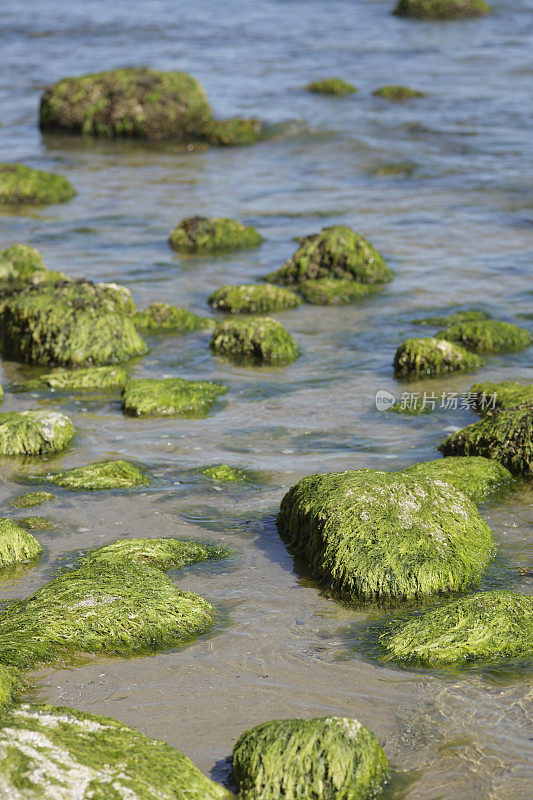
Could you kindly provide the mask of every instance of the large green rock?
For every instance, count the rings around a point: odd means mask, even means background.
[[[471,498],[474,502],[478,502],[500,489],[511,481],[512,475],[503,465],[492,459],[476,456],[468,456],[466,457],[449,457],[418,463],[402,471],[404,473],[416,478],[437,479],[450,484]]]
[[[259,246],[264,238],[253,228],[233,219],[217,217],[209,218],[197,216],[184,219],[171,232],[169,236],[169,243],[172,248],[181,252],[213,252],[253,248]]]
[[[136,328],[148,333],[161,333],[165,332],[184,333],[196,330],[203,330],[212,327],[213,323],[211,319],[197,315],[187,309],[173,306],[162,302],[152,304],[142,311],[135,314],[133,320]]]
[[[396,375],[400,377],[435,377],[448,372],[475,370],[484,364],[477,355],[469,352],[459,345],[444,339],[434,338],[409,338],[399,346],[394,357],[394,370]]]
[[[14,564],[34,559],[42,553],[42,548],[33,536],[29,533],[15,521],[5,518],[0,517],[0,568]]]
[[[447,603],[439,608],[428,611],[419,617],[395,624],[380,639],[390,658],[435,667],[479,661],[498,662],[510,659],[530,659],[533,651],[533,598],[508,591],[493,591],[476,594]]]
[[[166,379],[138,379],[130,380],[125,386],[122,397],[122,408],[124,412],[135,416],[156,415],[205,416],[219,396],[227,392],[227,387],[208,381],[192,381],[180,378],[170,378]]]
[[[274,365],[283,365],[291,363],[299,356],[299,350],[297,344],[280,322],[268,317],[256,317],[251,319],[231,319],[217,323],[210,341],[210,346],[214,353],[226,356],[236,362],[268,363]]]
[[[293,292],[285,288],[268,284],[259,284],[255,285],[230,285],[222,287],[211,294],[207,302],[217,311],[234,314],[261,314],[295,308],[301,304],[301,299]]]
[[[0,164],[0,205],[20,206],[25,205],[42,205],[53,204],[68,201],[77,194],[68,181],[62,176],[31,168],[21,164],[5,164]]]
[[[72,468],[55,473],[47,474],[43,480],[73,491],[87,491],[118,490],[127,489],[142,485],[147,485],[151,483],[151,478],[132,463],[122,460],[106,460],[85,466]]]
[[[0,796],[10,800],[230,800],[233,796],[220,785],[213,782],[203,775],[188,757],[165,743],[149,738],[111,718],[87,714],[68,708],[21,704],[0,713]]]
[[[434,478],[416,478],[404,473],[388,473],[371,470],[358,470],[310,476],[301,480],[284,496],[276,522],[280,535],[304,554],[314,573],[329,584],[335,593],[345,597],[378,598],[410,598],[460,590],[477,585],[495,550],[493,535],[472,501],[449,484]]]
[[[241,800],[329,800],[368,800],[376,796],[388,776],[388,767],[386,757],[376,736],[354,718],[324,717],[312,719],[284,719],[267,722],[243,733],[233,749],[233,774]]]
[[[58,412],[39,410],[29,410],[21,412],[0,412],[0,455],[39,455],[63,450],[70,442],[76,433],[70,418],[63,414]]]
[[[113,391],[123,388],[128,378],[126,370],[119,367],[105,366],[85,369],[57,371],[43,374],[36,378],[12,386],[12,391],[59,390]]]
[[[393,13],[398,16],[432,20],[460,19],[461,18],[485,15],[491,12],[491,7],[483,0],[399,0]]]
[[[489,319],[490,320],[473,320],[453,323],[448,325],[445,329],[435,335],[450,341],[456,342],[467,349],[479,352],[498,352],[510,350],[519,350],[530,346],[533,340],[530,334],[527,330],[513,324]]]

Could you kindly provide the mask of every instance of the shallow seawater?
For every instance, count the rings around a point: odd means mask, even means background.
[[[38,0],[25,4],[10,0],[2,6],[0,94],[0,158],[66,174],[79,193],[70,204],[0,213],[0,249],[22,240],[39,248],[49,268],[129,286],[139,308],[160,299],[211,315],[205,299],[218,285],[253,281],[280,266],[295,248],[293,238],[337,222],[353,226],[383,251],[395,273],[395,282],[359,305],[335,309],[306,306],[277,315],[300,344],[303,356],[287,368],[237,367],[209,354],[208,333],[148,338],[151,354],[129,365],[134,376],[208,378],[227,384],[228,392],[204,420],[124,418],[117,395],[7,394],[2,409],[56,408],[72,416],[79,433],[66,453],[47,459],[1,459],[0,502],[26,490],[32,476],[109,457],[129,458],[146,467],[154,479],[150,487],[123,493],[76,494],[52,487],[57,500],[20,515],[43,515],[55,519],[57,528],[35,532],[46,551],[39,564],[0,575],[0,598],[23,597],[38,587],[75,551],[128,536],[178,536],[223,543],[235,551],[228,560],[173,573],[179,587],[199,592],[218,608],[217,623],[208,635],[175,650],[135,659],[90,659],[75,668],[40,670],[34,697],[117,718],[182,749],[207,773],[224,780],[230,770],[225,760],[241,731],[272,717],[335,714],[357,717],[380,737],[396,775],[386,797],[411,800],[525,800],[531,796],[530,668],[438,673],[383,664],[359,646],[359,631],[380,618],[379,609],[341,603],[329,597],[279,539],[273,520],[285,490],[305,474],[359,467],[394,469],[437,456],[434,449],[447,433],[477,419],[467,407],[410,418],[376,411],[375,391],[466,392],[475,380],[532,380],[532,350],[490,357],[478,373],[400,385],[391,372],[394,351],[403,338],[430,333],[409,320],[455,307],[477,307],[507,321],[531,312],[532,206],[525,167],[532,154],[527,113],[531,75],[527,64],[533,29],[527,1],[495,0],[492,17],[456,23],[417,23],[392,17],[392,3],[369,0],[306,0],[178,4],[168,1]],[[189,71],[202,81],[217,115],[256,115],[279,128],[274,138],[251,148],[186,152],[174,146],[42,136],[36,124],[40,91],[47,84],[68,75],[134,64]],[[485,588],[508,587],[531,594],[533,581],[519,576],[517,566],[532,566],[533,491],[526,482],[481,507],[500,545],[500,556],[485,578]],[[182,257],[168,249],[168,232],[182,217],[193,214],[233,216],[258,227],[266,240],[260,249],[211,257]],[[261,472],[259,485],[229,486],[200,477],[197,466],[225,463]],[[312,80],[336,74],[358,85],[361,93],[342,99],[311,95],[301,88]],[[428,92],[427,98],[394,105],[371,95],[374,87],[399,82]],[[5,361],[0,376],[4,388],[37,372]]]

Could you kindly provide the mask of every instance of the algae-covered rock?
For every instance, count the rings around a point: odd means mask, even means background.
[[[185,308],[179,308],[163,302],[152,304],[142,311],[135,314],[133,321],[136,328],[149,333],[167,332],[182,333],[207,329],[213,326],[212,319],[197,315]]]
[[[35,507],[54,500],[55,498],[53,494],[45,491],[36,491],[22,494],[11,500],[8,504],[10,507],[17,508],[28,508]]]
[[[511,481],[512,475],[504,466],[495,460],[477,456],[467,457],[448,457],[415,464],[401,472],[417,478],[437,479],[450,484],[471,498],[474,502],[478,502],[498,490]]]
[[[169,235],[169,243],[172,248],[181,252],[212,252],[253,248],[259,246],[264,239],[253,227],[245,225],[239,221],[227,218],[208,218],[200,216],[185,218]]]
[[[1,665],[0,666],[0,709],[12,703],[16,694],[21,687],[20,684],[20,680],[14,671]],[[1,767],[0,770],[0,788],[2,783],[1,772]]]
[[[457,19],[461,18],[485,15],[491,11],[491,7],[483,0],[399,0],[394,11],[394,15],[405,17],[412,17],[422,19],[436,20]]]
[[[399,660],[435,667],[479,661],[488,662],[499,662],[511,659],[530,659],[533,651],[533,597],[520,595],[510,591],[491,591],[477,594],[447,603],[439,608],[428,611],[419,617],[395,625],[380,638],[381,642],[390,657]]]
[[[3,567],[36,558],[42,552],[42,548],[32,535],[28,532],[16,522],[9,519],[0,517],[0,567]]]
[[[280,365],[284,365],[290,363],[298,357],[299,351],[297,344],[280,322],[268,317],[258,317],[250,319],[238,319],[228,320],[217,323],[210,341],[210,346],[214,353],[226,356],[236,361],[245,360]]]
[[[452,325],[456,323],[461,323],[467,321],[476,321],[489,319],[490,315],[485,312],[473,309],[468,309],[451,313],[447,315],[440,315],[410,320],[412,324],[424,326],[431,326],[438,327]]]
[[[479,352],[497,352],[509,350],[518,350],[528,347],[533,341],[531,334],[526,330],[510,323],[493,320],[471,320],[450,324],[436,336],[458,343],[467,349]]]
[[[397,376],[407,377],[412,376],[416,377],[435,376],[454,371],[469,371],[480,367],[484,364],[479,357],[459,345],[444,339],[434,338],[412,338],[407,340],[397,348],[394,360],[394,369]]]
[[[151,478],[132,463],[122,460],[106,460],[82,467],[77,467],[46,475],[45,480],[56,485],[75,491],[93,491],[126,489],[141,485],[147,485],[151,483]]]
[[[145,68],[129,68],[102,72],[64,79],[46,88],[41,100],[40,111],[40,128],[45,131],[67,131],[73,133],[109,137],[139,137],[151,139],[174,138],[178,139],[203,138],[212,117],[210,105],[200,84],[188,74],[180,72],[166,72]]]
[[[116,285],[96,284],[86,281],[65,281],[41,286],[28,285],[20,291],[0,293],[0,346],[5,357],[29,363],[74,366],[106,365],[120,363],[147,352],[147,347],[137,332],[128,314],[130,309],[129,293]]]
[[[0,205],[18,206],[23,205],[40,205],[53,204],[67,201],[73,198],[77,193],[65,178],[59,175],[39,170],[20,164],[0,164]]]
[[[41,254],[37,249],[25,244],[17,244],[0,251],[0,282],[15,280],[25,280],[29,278],[37,272],[47,271]]]
[[[119,367],[106,366],[66,371],[59,371],[43,374],[36,378],[17,384],[12,387],[14,391],[55,390],[75,390],[104,391],[122,389],[128,378],[126,370]]]
[[[252,479],[249,471],[223,464],[218,465],[213,465],[202,468],[202,474],[206,477],[219,482],[247,483]]]
[[[526,406],[522,408],[502,409],[447,437],[438,447],[445,456],[481,456],[498,461],[514,473],[533,474],[533,406]]]
[[[247,146],[259,142],[264,136],[264,127],[262,122],[256,118],[240,118],[236,117],[223,120],[211,120],[206,130],[205,137],[208,143],[217,146]]]
[[[386,757],[376,736],[354,718],[324,717],[312,719],[286,719],[270,721],[245,732],[239,739],[233,750],[233,774],[239,793],[240,800],[304,800],[368,800],[376,795],[388,776],[388,767]]]
[[[425,97],[427,93],[417,90],[415,90],[405,86],[395,85],[386,85],[373,91],[373,96],[382,98],[392,102],[403,102],[410,99]]]
[[[385,260],[372,246],[367,240],[348,227],[344,226],[324,227],[320,233],[298,239],[299,247],[295,254],[277,271],[269,274],[266,279],[270,282],[284,284],[300,283],[304,281],[325,278],[346,279],[370,284],[386,282],[392,280],[393,274],[386,264]]]
[[[358,89],[352,84],[336,77],[313,81],[305,87],[311,92],[325,95],[342,96],[357,93]]]
[[[293,292],[285,288],[268,284],[261,284],[257,285],[249,285],[225,286],[212,293],[208,299],[208,303],[216,310],[233,314],[240,314],[269,313],[294,308],[301,304],[301,299]]]
[[[378,284],[365,284],[354,280],[342,279],[323,278],[316,280],[306,280],[298,284],[298,289],[306,301],[311,304],[322,305],[343,305],[355,303],[368,296],[373,294],[382,287]]]
[[[166,538],[149,539],[143,538],[121,540],[112,544],[92,550],[79,559],[78,565],[105,568],[109,566],[118,568],[122,562],[153,566],[165,571],[193,564],[221,558],[226,555],[226,551],[219,547],[195,542]]]
[[[21,412],[6,412],[0,413],[0,454],[7,455],[37,455],[59,451],[64,449],[75,435],[75,430],[70,418],[61,413],[41,410],[28,410]]]
[[[326,580],[336,593],[346,597],[357,596],[364,598],[409,598],[461,590],[478,583],[494,552],[494,541],[490,530],[471,500],[443,480],[412,477],[403,473],[385,473],[370,469],[309,476],[301,480],[284,496],[276,522],[280,535],[304,554],[316,575]]]
[[[489,413],[495,409],[506,409],[528,407],[533,407],[533,384],[528,385],[510,381],[503,382],[482,382],[474,384],[470,389],[470,394],[476,396],[476,410],[482,413]]]
[[[135,379],[128,382],[123,392],[122,399],[122,408],[124,412],[136,416],[155,415],[205,416],[217,398],[228,390],[226,386],[206,381],[192,381],[180,378],[169,378],[167,379]]]
[[[162,742],[149,738],[111,718],[92,715],[62,707],[21,704],[0,713],[0,794],[8,800],[231,800],[231,794],[202,774],[192,761],[178,750]]]
[[[18,520],[18,524],[27,530],[49,530],[56,527],[56,523],[49,518],[41,516],[28,516]]]
[[[416,416],[430,413],[435,409],[423,398],[412,396],[405,400],[400,400],[393,403],[386,411],[408,416]]]

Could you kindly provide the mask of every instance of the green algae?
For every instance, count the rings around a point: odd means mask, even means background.
[[[403,473],[417,478],[421,477],[430,480],[435,478],[450,484],[459,491],[463,492],[475,502],[479,502],[500,489],[512,480],[512,475],[503,465],[494,460],[478,456],[468,456],[464,457],[447,457],[416,464],[402,471]]]
[[[189,758],[173,747],[148,737],[114,719],[80,712],[69,708],[23,703],[0,713],[0,794],[13,800],[129,800],[230,800],[233,796],[220,785],[205,777]]]
[[[531,334],[526,330],[510,323],[493,320],[471,320],[450,324],[442,331],[435,335],[458,343],[467,349],[479,352],[498,352],[510,350],[519,350],[530,346],[533,341]]]
[[[8,248],[0,251],[0,282],[3,283],[7,281],[20,280],[26,280],[37,273],[46,272],[41,253],[37,249],[25,244],[15,244]]]
[[[355,303],[383,288],[379,285],[361,283],[354,280],[342,279],[323,278],[316,280],[306,280],[299,283],[297,288],[307,303],[318,305],[345,305]]]
[[[489,319],[490,315],[485,312],[473,309],[468,309],[445,315],[428,317],[411,320],[412,324],[427,326],[444,327],[458,323]]]
[[[453,371],[466,371],[476,369],[483,365],[481,359],[458,344],[443,339],[433,338],[412,338],[408,339],[398,347],[394,359],[394,371],[397,376],[410,377],[438,376]]]
[[[126,489],[141,485],[147,485],[151,483],[151,478],[140,470],[132,463],[122,460],[108,460],[81,467],[77,467],[46,475],[43,480],[74,491],[94,491]]]
[[[236,117],[223,120],[212,120],[207,127],[205,138],[209,144],[222,147],[247,146],[254,144],[262,140],[265,136],[263,123],[258,118],[242,118]]]
[[[116,364],[146,353],[148,349],[136,330],[129,315],[132,305],[128,290],[113,284],[95,284],[88,281],[63,281],[39,286],[29,285],[16,292],[0,292],[0,347],[5,357],[28,363],[58,365],[73,367]]]
[[[417,162],[408,161],[395,163],[382,164],[375,169],[375,175],[382,177],[394,177],[398,176],[405,177],[411,177],[418,168]]]
[[[192,381],[180,378],[170,378],[166,379],[136,379],[129,381],[124,389],[122,397],[122,408],[125,413],[137,416],[158,415],[205,416],[219,396],[226,393],[228,387],[208,381]]]
[[[292,309],[301,304],[301,299],[293,292],[282,287],[266,284],[248,285],[224,286],[212,293],[208,299],[208,303],[216,310],[233,314],[243,314],[268,313],[288,309]]]
[[[22,508],[30,508],[38,506],[51,501],[55,500],[54,494],[44,491],[36,491],[34,492],[27,492],[11,500],[8,504],[10,507],[19,509]]]
[[[0,517],[0,567],[4,567],[33,559],[42,553],[42,548],[32,535],[27,532],[20,524],[12,520]]]
[[[491,532],[471,500],[444,481],[433,478],[415,478],[404,473],[387,473],[370,470],[308,476],[293,486],[283,498],[276,522],[280,535],[304,554],[314,573],[327,581],[335,593],[345,597],[410,599],[433,594],[458,591],[477,584],[494,553],[494,541]]]
[[[247,483],[251,481],[252,477],[249,471],[219,463],[218,465],[212,465],[202,468],[202,473],[204,476],[219,482]]]
[[[306,88],[310,92],[333,96],[344,96],[356,93],[359,91],[355,86],[349,83],[340,78],[334,77],[315,81],[308,84]]]
[[[63,450],[70,442],[75,434],[75,429],[70,419],[63,413],[40,410],[29,410],[22,412],[0,412],[0,455],[39,455]]]
[[[15,671],[0,664],[0,709],[12,703],[21,687],[21,682]]]
[[[475,395],[476,405],[476,410],[482,413],[489,413],[495,409],[507,409],[527,407],[533,407],[533,385],[527,385],[509,381],[503,382],[482,382],[474,384],[470,389],[470,394]]]
[[[36,378],[12,386],[12,391],[29,391],[50,389],[55,390],[76,390],[105,391],[123,388],[128,378],[127,370],[117,367],[106,366],[67,371],[59,371],[43,374]]]
[[[73,198],[77,193],[65,178],[59,175],[42,171],[20,164],[12,164],[0,163],[0,205],[11,205],[15,206],[28,205],[44,205],[65,202]]]
[[[388,411],[407,416],[417,416],[423,414],[427,414],[434,410],[431,406],[425,402],[423,398],[410,397],[407,402],[400,400],[395,402],[389,407]]]
[[[386,282],[393,279],[393,273],[387,266],[385,260],[372,246],[367,240],[348,227],[344,226],[324,227],[320,233],[304,237],[298,239],[299,247],[295,254],[278,270],[266,276],[266,280],[273,283],[285,284],[300,283],[304,281],[324,278],[345,279],[371,284]]]
[[[428,611],[419,617],[395,625],[379,638],[390,658],[425,666],[436,667],[480,661],[485,662],[499,662],[511,659],[530,659],[533,651],[533,598],[508,591],[496,590],[477,594],[447,603],[439,608]]]
[[[403,102],[415,98],[425,97],[427,93],[417,90],[415,90],[405,86],[395,85],[386,85],[373,91],[373,96],[382,98],[392,102]]]
[[[526,406],[522,408],[503,409],[483,418],[479,421],[454,433],[445,439],[437,448],[446,456],[481,456],[498,461],[513,473],[533,474],[533,406]]]
[[[97,568],[118,567],[123,563],[131,563],[156,567],[164,571],[198,563],[219,559],[227,555],[227,551],[219,547],[195,542],[166,538],[149,539],[144,538],[121,540],[112,544],[92,550],[78,560],[78,564],[83,567],[87,566]]]
[[[166,332],[184,333],[199,330],[204,330],[212,327],[213,323],[211,319],[197,315],[187,309],[174,306],[162,302],[152,304],[142,311],[135,314],[133,320],[135,327],[140,330],[151,333]]]
[[[185,140],[203,137],[212,118],[211,109],[201,85],[188,74],[180,72],[166,72],[145,68],[130,68],[102,72],[64,79],[46,88],[41,100],[40,111],[40,128],[45,131],[67,131],[73,133],[104,137],[138,137],[156,140],[170,138]]]
[[[325,717],[310,719],[286,719],[270,721],[243,733],[233,749],[233,774],[239,793],[240,800],[326,800],[368,800],[376,795],[388,776],[388,764],[382,748],[376,736],[354,718]]]
[[[457,19],[461,18],[485,15],[491,12],[491,7],[483,0],[399,0],[394,11],[394,15],[405,17],[412,17],[421,19],[436,20]]]
[[[56,523],[51,519],[41,516],[28,516],[18,520],[17,523],[27,530],[48,530],[56,528]]]
[[[0,405],[2,404],[4,397],[4,392],[2,387],[0,384]]]
[[[180,222],[178,226],[172,230],[169,236],[169,243],[172,248],[181,252],[212,252],[253,248],[259,246],[264,238],[253,228],[233,219],[216,217],[210,218],[197,216],[186,218]]]
[[[299,351],[297,344],[280,322],[268,317],[257,317],[250,319],[234,319],[218,322],[210,340],[210,346],[214,353],[226,356],[235,361],[250,361],[256,363],[266,363],[276,365],[285,365],[290,363],[298,357]]]

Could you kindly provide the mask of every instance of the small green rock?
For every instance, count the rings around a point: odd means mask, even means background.
[[[248,146],[259,142],[264,136],[263,124],[259,119],[255,118],[246,119],[237,117],[224,120],[212,120],[208,126],[205,136],[208,143],[212,145],[229,147],[236,146]]]
[[[507,381],[505,382],[482,382],[474,384],[470,389],[470,394],[476,395],[476,410],[482,413],[489,413],[493,410],[510,409],[514,408],[533,407],[533,385],[527,385],[515,382]]]
[[[97,568],[118,567],[123,563],[131,563],[156,567],[164,571],[180,568],[187,565],[219,559],[225,556],[228,552],[221,548],[194,542],[165,538],[150,539],[144,538],[121,540],[112,544],[91,550],[79,560],[78,564],[83,567],[88,566]]]
[[[243,733],[233,749],[233,774],[241,800],[324,800],[368,800],[376,796],[388,776],[387,759],[376,736],[354,718],[324,717],[312,719],[284,719],[267,722]]]
[[[106,366],[67,371],[58,371],[44,374],[30,380],[13,386],[13,391],[56,390],[86,390],[103,391],[119,389],[123,388],[128,378],[127,370],[117,367]]]
[[[381,288],[381,285],[360,283],[354,280],[323,278],[316,280],[307,280],[298,284],[298,289],[306,301],[311,304],[322,305],[343,305],[356,303],[368,296],[373,294]]]
[[[457,322],[450,325],[435,335],[458,343],[467,349],[479,352],[498,352],[510,350],[519,350],[530,346],[533,341],[531,334],[526,330],[510,323],[491,320]]]
[[[334,77],[326,79],[314,81],[307,85],[307,89],[311,92],[325,95],[342,96],[357,93],[358,89],[354,85],[339,78]]]
[[[11,205],[15,206],[28,205],[40,205],[53,204],[67,201],[73,198],[77,193],[66,179],[59,175],[38,170],[19,164],[5,164],[0,164],[0,205]]]
[[[154,415],[205,416],[219,395],[226,394],[227,387],[208,381],[192,381],[180,378],[169,378],[167,379],[136,379],[129,381],[124,389],[122,397],[122,408],[125,413],[137,416]]]
[[[461,18],[485,15],[491,12],[491,7],[483,0],[399,0],[393,13],[398,16],[432,20],[460,19]]]
[[[57,527],[53,520],[42,516],[28,516],[18,520],[18,524],[27,530],[48,530]]]
[[[415,464],[401,472],[416,478],[420,477],[445,481],[468,496],[475,502],[479,502],[512,480],[512,475],[503,465],[494,460],[477,456],[467,457],[448,457]]]
[[[197,315],[187,309],[174,306],[162,302],[152,304],[142,311],[135,314],[133,321],[136,328],[149,333],[168,332],[182,333],[211,328],[213,324],[211,319]]]
[[[18,523],[9,519],[0,517],[0,568],[26,561],[33,559],[42,553],[42,548],[32,535],[30,534]]]
[[[0,251],[0,282],[16,280],[25,280],[32,277],[36,273],[46,272],[46,268],[43,262],[42,255],[37,249],[25,244],[16,244],[4,250]]]
[[[411,320],[412,324],[425,326],[444,327],[458,323],[489,319],[490,315],[485,312],[473,309],[468,309],[441,316],[435,316]]]
[[[435,376],[454,371],[465,371],[479,368],[484,364],[477,355],[469,352],[459,345],[444,339],[434,338],[410,338],[397,348],[394,360],[394,369],[397,376],[407,377],[411,376],[418,377]]]
[[[84,467],[77,467],[46,475],[43,480],[74,491],[87,491],[116,490],[132,488],[136,486],[151,484],[151,478],[140,470],[132,463],[121,460],[106,460],[108,461],[97,462]]]
[[[7,455],[38,455],[63,450],[70,442],[76,433],[70,418],[61,413],[41,410],[28,410],[23,412],[6,412],[0,413],[0,454]]]
[[[207,477],[216,481],[223,482],[245,483],[250,482],[251,478],[250,473],[246,470],[230,466],[223,464],[218,465],[213,465],[202,468],[202,474]]]
[[[171,231],[169,238],[169,243],[172,248],[181,252],[214,252],[253,248],[259,246],[263,240],[262,236],[252,227],[235,220],[227,218],[209,218],[198,216],[184,219],[178,226]]]
[[[280,322],[268,317],[258,317],[250,319],[236,319],[228,320],[217,323],[210,341],[210,346],[214,353],[226,356],[235,361],[250,361],[258,363],[266,363],[274,365],[285,365],[290,363],[298,357],[299,351],[297,344]]]
[[[29,492],[21,495],[11,500],[8,504],[10,507],[17,508],[29,508],[38,506],[51,501],[55,500],[54,494],[44,491],[36,491],[34,492]]]
[[[382,98],[392,102],[403,102],[415,98],[425,97],[426,93],[421,91],[412,89],[404,86],[392,85],[386,85],[373,91],[373,96]]]
[[[233,314],[242,314],[269,313],[297,307],[301,303],[301,299],[293,292],[284,288],[268,284],[255,285],[225,286],[215,291],[208,299],[208,303],[216,310]]]

